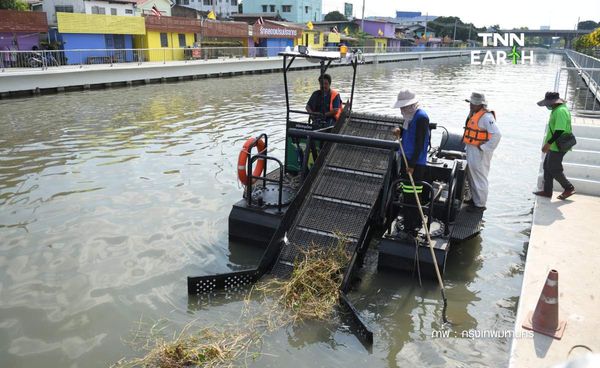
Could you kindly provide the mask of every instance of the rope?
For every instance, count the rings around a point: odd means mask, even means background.
[[[415,246],[415,254],[413,268],[413,278],[414,276],[414,271],[416,267],[420,287],[422,287],[422,280],[420,270],[419,251],[418,253],[419,248],[419,244],[417,239],[415,236],[414,240]]]
[[[429,229],[422,207],[420,199],[418,193],[414,193],[418,208],[426,235],[427,242],[429,246],[435,269],[442,296],[443,302],[442,318],[444,323],[448,323],[448,320],[446,316],[447,304],[447,299],[445,293],[445,289],[433,247],[430,234]],[[407,169],[407,173],[409,177],[412,186],[415,187],[414,180],[412,174],[408,170],[409,165],[402,145],[402,138],[399,137],[398,140],[404,164]]]

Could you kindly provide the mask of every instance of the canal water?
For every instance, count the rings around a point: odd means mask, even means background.
[[[263,132],[270,134],[271,154],[283,157],[285,105],[281,74],[271,74],[52,95],[0,102],[0,367],[101,367],[137,354],[124,342],[140,322],[164,321],[173,331],[193,320],[201,324],[237,321],[242,307],[241,298],[198,303],[188,300],[185,276],[218,273],[250,267],[259,261],[261,250],[228,242],[227,218],[232,204],[243,195],[236,178],[237,155],[245,139]],[[345,366],[349,367],[440,366],[502,366],[507,364],[510,341],[506,336],[512,329],[521,285],[537,174],[541,155],[540,146],[548,111],[535,104],[553,85],[557,68],[565,63],[560,55],[537,53],[535,65],[471,66],[465,58],[360,66],[357,82],[356,110],[398,115],[391,107],[399,88],[414,88],[432,121],[459,133],[469,108],[464,101],[473,90],[484,92],[496,113],[503,138],[492,160],[489,203],[481,236],[452,249],[445,275],[449,304],[450,336],[441,338],[439,290],[433,282],[420,283],[409,275],[375,273],[373,261],[369,262],[362,282],[351,296],[360,312],[375,331],[375,344],[369,352],[337,322],[289,327],[267,337],[261,349],[265,355],[247,364],[257,367]],[[317,85],[315,69],[291,73],[292,104],[300,109]],[[347,98],[351,81],[350,68],[332,68],[334,86]],[[484,332],[500,337],[477,337]]]

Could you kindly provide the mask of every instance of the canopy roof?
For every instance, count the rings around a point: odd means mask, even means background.
[[[281,52],[278,54],[281,56],[287,56],[305,58],[310,59],[323,60],[327,61],[328,60],[338,60],[341,56],[340,52],[334,51],[318,51],[307,49],[307,53],[301,53],[297,51],[291,51],[293,50]]]

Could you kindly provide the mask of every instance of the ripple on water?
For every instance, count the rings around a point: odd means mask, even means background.
[[[241,303],[215,300],[196,311],[187,304],[185,277],[253,267],[262,250],[227,242],[227,218],[232,204],[241,198],[241,189],[235,175],[239,149],[246,139],[267,131],[272,154],[284,156],[285,102],[280,75],[270,74],[55,95],[21,100],[0,101],[0,109],[10,124],[0,125],[0,283],[0,345],[7,350],[0,353],[0,366],[105,366],[132,352],[121,341],[142,317],[154,320],[167,317],[183,327],[192,317],[209,322],[238,318]],[[434,61],[360,67],[355,102],[358,110],[397,115],[392,107],[395,91],[408,86],[417,92],[433,121],[460,132],[467,110],[464,100],[474,90],[483,90],[497,113],[503,139],[492,163],[490,201],[482,237],[452,251],[446,271],[451,314],[459,324],[456,331],[472,328],[510,328],[522,277],[523,247],[530,224],[531,194],[539,164],[539,143],[547,113],[534,104],[552,84],[559,60],[542,55],[537,69],[517,66],[475,67],[459,61]],[[439,292],[427,282],[423,289],[410,277],[369,273],[352,296],[364,317],[378,330],[373,354],[366,354],[353,337],[335,324],[317,331],[299,328],[280,332],[265,341],[265,348],[276,355],[253,363],[257,366],[278,366],[284,360],[291,366],[302,366],[312,360],[355,366],[464,366],[505,365],[508,349],[504,340],[432,339],[428,335],[438,326]],[[291,106],[303,106],[316,84],[315,71],[301,71],[291,74]],[[348,68],[337,68],[330,71],[345,100],[350,86]]]

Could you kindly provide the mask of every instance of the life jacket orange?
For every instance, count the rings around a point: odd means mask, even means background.
[[[468,118],[465,124],[463,138],[463,143],[472,145],[476,146],[480,146],[491,139],[492,134],[485,130],[480,129],[478,123],[480,119],[484,114],[489,112],[493,114],[494,118],[496,118],[495,112],[483,108]]]
[[[330,102],[329,111],[334,111],[334,109],[333,105],[334,101],[339,94],[336,90],[332,89],[330,89]],[[338,107],[334,116],[335,120],[338,121],[341,115],[343,108],[343,104],[341,104],[339,108]]]

